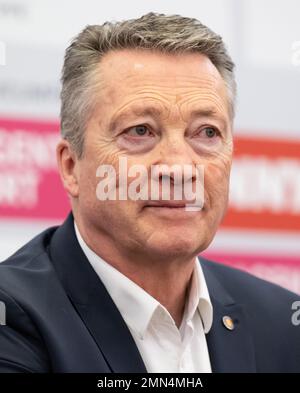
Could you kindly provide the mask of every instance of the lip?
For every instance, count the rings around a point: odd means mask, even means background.
[[[181,201],[171,200],[169,201],[153,201],[147,204],[145,207],[164,208],[173,208],[175,209],[184,208],[189,204],[192,202],[185,201]]]
[[[204,206],[198,206],[195,202],[193,203],[190,201],[182,201],[171,200],[167,201],[148,201],[144,208],[150,209],[154,212],[155,211],[160,214],[173,215],[174,217],[178,217],[178,214],[186,213],[187,216],[190,217],[192,212],[197,213],[204,210]]]
[[[161,202],[156,204],[149,204],[144,207],[145,211],[148,211],[155,216],[169,220],[189,220],[192,218],[198,217],[204,213],[199,209],[194,209],[190,210],[186,204],[180,203],[163,203]]]

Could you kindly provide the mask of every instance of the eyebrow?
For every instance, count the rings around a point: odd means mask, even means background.
[[[153,106],[149,106],[147,107],[133,107],[125,111],[113,118],[109,124],[109,130],[111,131],[115,129],[121,121],[131,115],[140,116],[151,116],[155,118],[161,116],[162,112],[160,108]],[[227,124],[223,116],[221,116],[214,108],[209,107],[205,108],[192,110],[189,114],[192,118],[203,117],[212,117],[217,120],[221,121],[224,126]]]
[[[110,131],[114,130],[119,123],[124,119],[131,115],[140,116],[147,116],[158,117],[162,114],[162,110],[156,107],[150,106],[148,107],[142,107],[144,108],[138,107],[133,107],[125,111],[113,118],[109,124],[109,129]]]

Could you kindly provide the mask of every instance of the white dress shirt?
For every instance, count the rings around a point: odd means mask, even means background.
[[[89,248],[81,236],[74,221],[75,230],[78,241],[84,253],[97,274],[103,283],[127,325],[137,346],[148,372],[164,372],[168,373],[177,372],[189,372],[194,373],[211,372],[211,367],[205,334],[209,332],[213,318],[213,310],[203,272],[199,261],[195,258],[195,266],[191,281],[188,300],[186,304],[182,322],[179,330],[172,317],[165,307],[135,283],[105,261]]]

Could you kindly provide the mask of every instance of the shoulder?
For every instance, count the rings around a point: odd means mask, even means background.
[[[253,275],[239,269],[230,267],[220,263],[213,262],[203,258],[200,258],[200,262],[203,269],[208,274],[214,276],[227,293],[237,302],[253,307],[258,311],[261,310],[271,310],[276,309],[276,314],[278,314],[279,310],[283,311],[291,315],[292,305],[295,301],[300,300],[300,295],[292,292],[280,286],[259,278]]]
[[[6,293],[13,298],[18,298],[22,299],[30,289],[33,289],[32,284],[35,283],[39,286],[39,282],[43,282],[43,277],[46,279],[51,269],[51,263],[47,253],[47,249],[50,242],[51,238],[57,227],[51,227],[40,233],[4,261],[0,263],[0,289],[2,293]]]
[[[200,258],[200,262],[207,282],[208,289],[213,305],[223,304],[222,311],[230,313],[231,307],[238,308],[244,317],[243,332],[248,334],[253,343],[258,371],[263,372],[273,372],[277,370],[281,372],[299,372],[300,356],[300,318],[299,305],[300,296],[279,286],[240,270]],[[238,328],[242,328],[241,324]]]
[[[1,352],[0,357],[0,372],[49,372],[50,364],[46,347],[40,328],[40,321],[43,310],[47,311],[44,305],[49,305],[50,295],[58,288],[50,283],[55,283],[55,277],[47,251],[48,244],[55,228],[49,228],[34,238],[11,256],[4,261],[0,263],[0,301],[2,308],[1,318],[0,341]]]

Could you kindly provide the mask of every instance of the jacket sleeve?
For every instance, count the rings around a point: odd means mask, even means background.
[[[10,296],[0,289],[0,373],[35,373],[50,372],[50,363],[46,348],[43,341],[31,319],[17,302]]]

